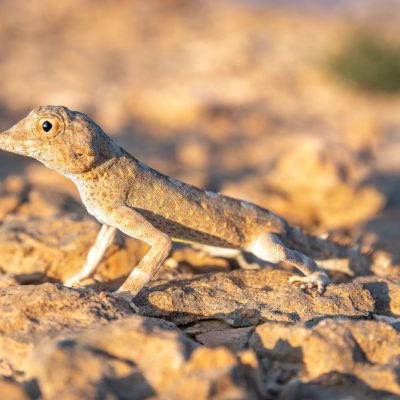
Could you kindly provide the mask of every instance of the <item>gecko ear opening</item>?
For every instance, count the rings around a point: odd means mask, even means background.
[[[92,148],[92,146],[73,146],[72,149],[73,154],[75,158],[89,157],[88,158],[96,157],[97,153],[95,149]]]

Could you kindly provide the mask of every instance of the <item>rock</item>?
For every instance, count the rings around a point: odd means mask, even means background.
[[[194,337],[197,335],[204,333],[216,331],[221,331],[230,329],[232,327],[227,323],[222,321],[216,320],[201,320],[199,321],[188,325],[183,328],[184,332],[190,336]]]
[[[0,228],[0,269],[18,275],[35,277],[39,281],[48,278],[62,280],[76,272],[84,264],[87,251],[94,240],[96,235],[97,225],[94,221],[71,218],[70,216],[46,217],[45,218],[13,215],[6,218]]]
[[[259,271],[250,271],[236,270],[229,273],[223,273],[211,274],[188,279],[169,281],[154,281],[138,295],[135,301],[145,315],[165,318],[179,325],[183,325],[204,319],[218,319],[236,327],[252,326],[264,321],[292,322],[311,319],[323,316],[347,316],[356,317],[367,316],[374,311],[374,302],[369,292],[359,284],[348,284],[330,285],[324,295],[320,296],[314,291],[304,291],[288,283],[289,273],[278,269],[265,268]]]
[[[386,391],[375,390],[370,387],[361,380],[349,375],[342,374],[335,372],[324,375],[317,379],[308,382],[304,382],[300,380],[296,380],[285,386],[276,398],[279,400],[302,400],[304,399],[315,400],[395,400],[399,397]]]
[[[132,312],[127,304],[118,301],[102,293],[98,294],[86,289],[71,289],[48,283],[42,285],[30,286],[15,286],[0,290],[0,373],[4,376],[15,376],[19,378],[24,377],[25,367],[25,357],[35,343],[47,338],[54,337],[62,333],[72,332],[108,322],[131,314]]]
[[[217,257],[209,255],[208,254],[190,247],[186,247],[181,249],[177,249],[173,251],[171,256],[174,261],[179,265],[179,269],[182,270],[182,266],[178,264],[184,264],[188,270],[192,273],[200,273],[202,274],[210,272],[217,272],[228,271],[230,266],[229,261],[225,258]]]
[[[254,373],[248,364],[244,364],[235,355],[225,348],[210,349],[201,347],[170,323],[156,319],[137,316],[133,316],[82,333],[60,337],[55,340],[40,344],[31,353],[29,368],[30,379],[36,379],[39,387],[45,398],[71,399],[96,398],[140,399],[150,397],[173,399],[185,399],[193,397],[197,399],[224,398],[235,399],[250,398],[258,398],[252,381]]]
[[[385,205],[385,198],[373,186],[362,184],[362,180],[368,175],[369,165],[356,153],[343,146],[338,145],[319,138],[307,138],[307,140],[299,141],[297,145],[289,148],[277,161],[273,167],[260,182],[260,176],[252,180],[247,177],[242,183],[224,186],[224,190],[227,194],[255,202],[274,211],[288,219],[292,224],[306,226],[318,224],[326,229],[333,229],[351,227],[375,215]]]
[[[11,177],[1,182],[0,188],[0,222],[2,222],[7,215],[17,209],[22,202],[26,194],[27,188],[26,184],[21,177]]]
[[[400,276],[394,276],[379,277],[375,276],[363,276],[355,279],[354,281],[362,284],[365,289],[368,290],[375,301],[375,312],[379,314],[394,316],[398,316],[400,313]]]
[[[240,351],[245,349],[247,345],[250,335],[254,328],[250,327],[245,327],[243,328],[211,331],[202,333],[195,336],[196,340],[202,344],[208,347],[226,346],[233,351]]]
[[[400,333],[390,325],[382,322],[363,320],[333,319],[329,318],[321,321],[311,327],[304,323],[296,324],[281,324],[268,322],[257,327],[250,340],[250,345],[260,357],[274,363],[307,381],[315,379],[332,372],[350,375],[376,390],[383,390],[400,395],[400,384],[396,378],[400,370]]]
[[[30,398],[22,387],[17,383],[10,380],[7,380],[3,378],[0,378],[0,390],[1,398],[5,400],[29,400]]]
[[[87,214],[83,207],[69,196],[53,190],[43,189],[30,191],[26,188],[26,197],[12,213],[3,218],[3,222],[0,226],[0,270],[11,273],[22,280],[33,282],[41,282],[49,280],[57,280],[64,281],[81,269],[84,264],[89,249],[94,242],[100,227],[98,223]],[[147,249],[146,245],[124,235],[118,235],[113,245],[108,249],[96,274],[97,279],[108,281],[119,280],[128,274],[141,258]]]

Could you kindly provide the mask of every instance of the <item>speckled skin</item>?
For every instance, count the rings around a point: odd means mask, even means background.
[[[112,212],[117,202],[123,197],[127,205],[135,210],[143,216],[155,227],[177,241],[197,243],[227,248],[245,249],[259,233],[267,231],[284,234],[286,230],[286,225],[284,221],[270,212],[253,204],[241,201],[219,194],[202,190],[164,175],[148,167],[122,150],[121,153],[85,175],[85,179],[74,177],[83,201],[89,212],[102,221],[104,211]],[[100,201],[103,205],[102,211],[97,207]]]
[[[295,277],[291,281],[302,281],[308,287],[316,286],[321,293],[329,280],[313,261],[298,251],[288,249],[282,242],[289,237],[292,231],[283,219],[271,212],[256,205],[219,194],[199,189],[162,174],[142,163],[121,148],[84,114],[71,111],[61,106],[44,106],[35,109],[15,126],[0,134],[0,149],[32,157],[73,180],[89,213],[99,220],[104,226],[89,256],[82,273],[70,280],[71,284],[93,272],[114,235],[116,227],[126,234],[150,243],[151,249],[119,290],[134,296],[155,273],[167,256],[171,246],[171,238],[174,240],[249,251],[268,262],[288,261],[303,271],[307,277]]]

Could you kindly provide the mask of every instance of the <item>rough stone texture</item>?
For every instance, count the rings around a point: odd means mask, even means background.
[[[358,277],[354,281],[362,284],[365,289],[368,290],[375,301],[375,312],[379,314],[394,316],[400,316],[400,277],[396,276],[378,277],[374,276]]]
[[[239,399],[280,395],[295,398],[297,392],[312,396],[362,395],[372,399],[399,392],[397,381],[399,367],[395,356],[400,353],[396,330],[397,325],[399,283],[397,277],[356,277],[352,282],[329,286],[323,297],[312,291],[304,291],[288,283],[289,271],[268,267],[255,271],[233,270],[238,264],[219,257],[202,254],[193,250],[177,248],[153,282],[141,293],[136,302],[142,314],[159,318],[136,317],[116,323],[110,321],[131,315],[132,311],[126,304],[103,293],[98,294],[86,289],[73,290],[50,284],[27,286],[20,285],[64,278],[80,268],[99,227],[70,196],[44,187],[32,188],[17,179],[9,179],[6,183],[0,205],[5,210],[0,227],[0,265],[3,271],[0,283],[0,374],[28,382],[29,394],[34,397],[75,399],[111,396],[119,399],[152,396],[175,399],[195,397],[201,399],[215,398],[215,392],[220,398]],[[108,253],[95,278],[82,283],[97,289],[112,289],[145,252],[146,247],[120,236]],[[363,321],[379,325],[372,338],[365,332],[372,332],[369,326],[350,329],[347,325],[322,328],[323,321],[310,328],[318,320],[331,317],[369,318],[372,314],[377,318],[387,318],[386,322]],[[277,356],[265,357],[265,348],[255,342],[259,329],[254,326],[266,321],[269,325],[268,338],[278,337]],[[160,318],[179,324],[192,340]],[[182,339],[191,349],[185,357],[178,344]],[[20,396],[27,396],[16,384],[6,382]],[[251,344],[261,358],[260,366],[252,351],[247,350]],[[278,341],[298,340],[291,348]],[[172,352],[162,356],[160,352],[165,345]],[[303,381],[297,384],[289,379],[297,376]],[[179,359],[178,367],[174,367],[172,359]],[[82,331],[71,338],[64,335]],[[300,347],[309,342],[308,351]]]
[[[293,381],[282,390],[276,398],[280,400],[302,400],[306,399],[311,400],[398,400],[398,396],[385,391],[377,390],[372,389],[362,381],[353,376],[332,372],[309,382],[303,382],[299,380]]]
[[[31,189],[16,179],[9,179],[4,185],[4,189],[7,195],[0,200],[0,210],[9,211],[11,206],[4,204],[10,202],[9,197],[15,198],[13,202],[12,214],[4,215],[0,230],[0,267],[2,271],[13,273],[19,279],[24,281],[39,282],[50,280],[64,280],[80,270],[84,264],[89,249],[94,242],[100,227],[98,223],[89,216],[83,206],[64,193],[46,188],[39,189]],[[146,251],[146,246],[139,242],[119,234],[116,241],[108,250],[103,261],[99,267],[96,277],[104,281],[117,280],[128,274]]]
[[[71,289],[47,283],[42,285],[28,286],[15,286],[0,290],[0,374],[7,376],[13,376],[20,378],[24,376],[25,368],[25,357],[35,343],[46,338],[57,336],[61,333],[71,332],[87,328],[97,324],[103,324],[115,319],[121,318],[132,313],[128,305],[102,293],[98,294],[86,289]]]
[[[265,268],[259,271],[248,271],[238,270],[226,274],[220,273],[187,279],[166,282],[162,281],[153,281],[148,289],[144,289],[135,301],[145,315],[165,318],[179,325],[187,324],[200,319],[218,319],[237,327],[255,325],[263,321],[295,322],[301,320],[308,320],[323,316],[349,316],[358,317],[367,316],[374,311],[374,302],[369,292],[359,284],[342,284],[329,286],[322,297],[312,291],[303,291],[288,283],[289,273],[281,270]]]
[[[257,327],[250,340],[250,344],[261,358],[267,359],[287,370],[305,380],[312,380],[329,373],[336,372],[353,376],[375,390],[382,390],[400,395],[400,385],[398,381],[398,375],[400,371],[399,355],[400,351],[400,333],[390,325],[382,322],[363,320],[325,319],[312,326],[303,323],[294,325],[268,322]]]
[[[195,337],[198,342],[206,346],[210,347],[225,346],[236,352],[243,350],[246,348],[250,335],[254,328],[252,327],[244,327],[242,328],[230,329],[211,331],[198,334]]]
[[[250,368],[242,363],[233,353],[222,347],[214,349],[203,348],[187,337],[171,324],[160,320],[135,316],[121,321],[116,321],[96,329],[72,336],[64,336],[36,347],[30,357],[30,366],[31,376],[36,378],[40,389],[45,398],[73,399],[92,398],[125,398],[140,399],[152,396],[168,399],[186,399],[192,397],[198,399],[221,398],[231,399],[256,398],[256,388],[252,388],[252,379],[254,374]]]

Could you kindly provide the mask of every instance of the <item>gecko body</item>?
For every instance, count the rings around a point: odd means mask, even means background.
[[[251,252],[260,259],[273,263],[288,262],[300,269],[306,275],[290,277],[290,282],[301,281],[303,288],[316,287],[319,293],[323,292],[330,279],[313,260],[299,251],[288,247],[294,232],[284,219],[270,211],[251,203],[242,201],[217,193],[202,190],[156,171],[135,158],[117,144],[95,123],[84,114],[72,111],[62,106],[43,106],[35,109],[25,118],[8,130],[0,134],[0,149],[32,157],[69,178],[76,184],[85,207],[102,225],[94,246],[90,250],[85,264],[80,272],[67,280],[66,285],[71,286],[94,272],[106,250],[113,240],[117,229],[132,237],[142,240],[152,247],[117,292],[134,297],[158,270],[170,252],[172,240]]]

